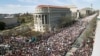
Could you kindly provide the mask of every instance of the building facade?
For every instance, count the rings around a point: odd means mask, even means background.
[[[90,8],[86,7],[88,8],[83,8],[79,10],[80,14],[80,17],[85,17],[90,15],[94,13],[94,9]]]
[[[63,6],[59,6],[45,5],[40,5],[36,7],[34,15],[34,30],[37,31],[44,32],[53,30],[57,29],[60,23],[60,20],[64,17],[66,16],[67,17],[71,19],[71,13],[70,8]]]
[[[77,19],[79,18],[79,14],[78,9],[75,5],[68,5],[64,6],[70,8],[72,19],[78,20]]]

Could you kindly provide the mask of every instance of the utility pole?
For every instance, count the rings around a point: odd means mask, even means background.
[[[91,2],[91,13],[93,13],[93,4]]]
[[[91,2],[91,10],[92,12],[93,5]]]
[[[93,5],[91,2],[91,7],[92,9]]]

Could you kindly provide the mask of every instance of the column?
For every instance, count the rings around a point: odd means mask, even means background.
[[[35,22],[37,25],[37,16],[36,14]]]
[[[39,26],[39,13],[37,16],[37,22]]]
[[[41,21],[42,17],[42,14],[40,14],[40,27],[41,25],[40,30],[41,28],[40,32],[42,29],[42,19]]]
[[[37,15],[35,15],[34,18],[34,23],[36,24]]]
[[[45,19],[45,15],[42,16],[44,16],[43,20],[44,18],[44,24],[46,24]]]
[[[42,13],[40,16],[40,23],[42,26]]]
[[[51,31],[51,21],[50,23],[51,19],[50,13],[48,14],[49,24],[49,31]]]
[[[35,13],[34,20],[34,26],[36,32],[37,30],[37,15]]]
[[[41,20],[42,18],[40,13],[39,18],[40,23],[39,21],[40,25],[41,24]]]
[[[42,15],[42,24],[44,24],[44,15]]]
[[[38,30],[36,31],[40,31],[40,15],[38,14],[37,22],[38,24]]]

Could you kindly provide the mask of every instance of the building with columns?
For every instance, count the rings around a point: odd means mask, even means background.
[[[59,6],[45,5],[38,5],[35,10],[34,15],[33,13],[34,17],[34,29],[35,31],[44,32],[53,30],[58,29],[58,27],[62,18],[66,16],[71,19],[71,12],[70,8],[63,6]]]

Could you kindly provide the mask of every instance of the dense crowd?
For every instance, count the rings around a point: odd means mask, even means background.
[[[82,42],[83,45],[74,52],[73,53],[71,56],[91,56],[93,48],[93,41],[94,43],[93,38],[90,38],[86,41],[85,39],[83,43]]]
[[[71,48],[75,41],[80,35],[84,30],[86,27],[88,23],[89,22],[82,20],[80,20],[71,25],[67,27],[63,28],[58,31],[45,33],[42,35],[36,36],[39,38],[35,39],[38,41],[33,41],[32,43],[32,40],[33,36],[13,36],[15,35],[9,36],[0,36],[0,55],[9,56],[64,56]],[[74,52],[72,56],[89,56],[92,52],[91,53],[92,48],[90,48],[94,46],[92,46],[93,42],[93,39],[89,39],[86,41],[85,39],[82,46],[75,51],[77,52]]]
[[[45,56],[61,56],[65,55],[66,52],[70,49],[72,44],[73,44],[75,40],[85,28],[86,24],[85,23],[81,21],[82,22],[78,22],[71,26],[67,28],[63,29],[64,30],[59,33],[54,35],[49,38],[48,39],[48,40],[42,42],[41,44],[37,45],[33,48],[37,49],[33,51],[33,56],[42,56],[40,55]]]
[[[9,36],[4,36],[4,40],[3,40],[4,42],[3,43],[5,47],[4,50],[7,50],[4,52],[5,51],[1,52],[6,54],[5,55],[6,56],[61,56],[65,55],[66,52],[70,50],[71,46],[75,41],[77,38],[86,27],[87,23],[88,22],[82,21],[81,20],[68,27],[61,29],[61,31],[51,33],[50,35],[48,34],[42,36],[38,36],[41,37],[41,41],[37,42],[29,42],[31,41],[31,37],[29,36],[15,36],[7,37]],[[45,37],[49,37],[47,38],[42,40],[42,38],[43,38]],[[4,54],[1,54],[3,55],[4,55]]]

